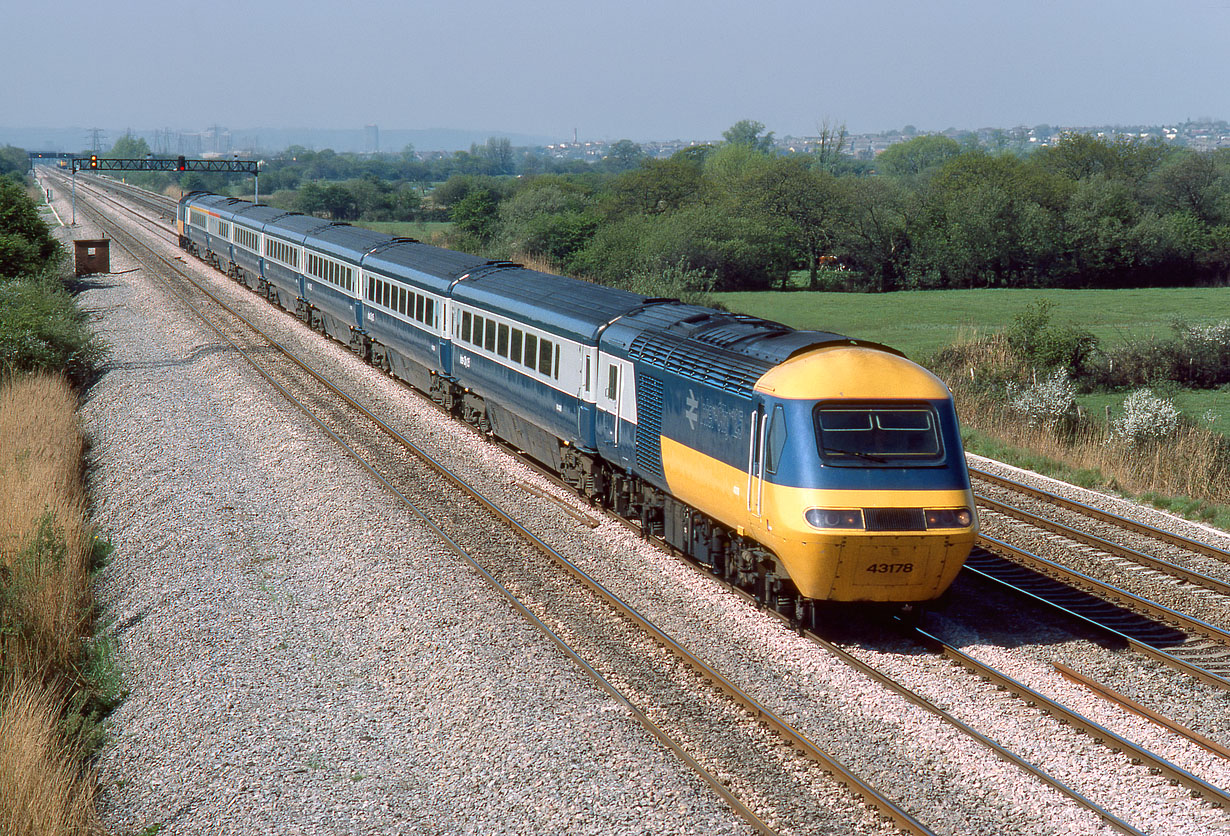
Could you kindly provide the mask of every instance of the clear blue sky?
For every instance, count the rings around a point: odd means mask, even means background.
[[[739,118],[756,119],[781,136],[813,134],[826,118],[857,133],[913,125],[923,130],[1046,123],[1060,125],[1162,123],[1206,116],[1230,119],[1230,0],[1032,0],[1025,2],[942,0],[608,0],[601,2],[462,0],[444,2],[257,0],[180,4],[134,0],[122,2],[7,3],[0,43],[0,127],[203,128],[216,123],[237,130],[264,127],[358,128],[373,122],[383,129],[460,128],[571,138],[574,126],[583,139],[716,138]],[[157,57],[142,55],[142,45],[160,50]]]

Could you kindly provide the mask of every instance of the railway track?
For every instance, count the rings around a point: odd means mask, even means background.
[[[841,780],[857,788],[858,793],[870,799],[876,799],[876,792],[853,775],[842,772],[842,767],[819,751],[813,744],[749,695],[743,694],[727,679],[712,669],[696,656],[689,653],[666,635],[606,591],[577,567],[556,553],[553,559],[585,584],[590,593],[603,599],[621,619],[630,619],[637,623],[645,635],[652,637],[653,642],[671,647],[676,657],[692,668],[702,672],[710,684],[731,696],[746,711],[772,726],[778,735],[827,770],[842,775]],[[1106,811],[1093,802],[1070,790],[1021,758],[1015,755],[974,730],[965,726],[941,708],[876,672],[864,663],[855,660],[839,648],[814,635],[813,639],[825,645],[825,649],[857,669],[881,682],[908,700],[941,718],[993,749],[997,755],[1048,783],[1094,813],[1116,830],[1127,833],[1139,833],[1131,825]],[[501,594],[509,596],[528,618],[543,625],[553,641],[562,646],[583,667],[589,667],[578,651],[567,647],[557,633],[552,633],[545,622],[553,618],[547,607],[536,613],[533,606],[515,602],[515,596],[508,589],[526,583],[525,579],[508,581],[498,578],[505,566],[484,566],[476,560],[475,566],[502,590]],[[1139,760],[1189,786],[1193,791],[1220,805],[1225,799],[1216,789],[1141,749],[1137,752]],[[929,832],[906,812],[886,799],[878,799],[872,802],[907,832]],[[716,782],[709,782],[730,803],[732,807],[762,832],[772,832],[771,827],[762,820],[758,819],[750,809],[740,809],[740,802],[727,791],[718,790],[729,781],[715,778]],[[391,457],[387,452],[376,456],[376,460],[366,459],[364,466],[399,495],[402,490],[395,481],[390,481],[390,469],[377,463],[381,455]],[[487,500],[479,499],[480,503],[514,529],[520,529],[518,535],[526,542],[533,542],[536,538],[517,524],[508,513],[493,507]],[[999,675],[966,656],[960,663],[978,676],[989,679]],[[600,685],[614,694],[634,711],[638,711],[631,696],[621,694],[598,672]],[[1044,701],[1043,697],[1010,680],[1000,680],[1007,683],[1003,686],[1014,693],[1029,695],[1025,699]],[[328,421],[312,417],[340,442],[349,446],[333,426],[355,422],[342,420]],[[396,432],[368,412],[363,417],[378,427],[390,438],[398,439]],[[1100,739],[1111,739],[1120,747],[1132,745],[1095,725],[1091,726]],[[1083,718],[1056,705],[1048,709],[1073,718],[1070,722],[1082,728]],[[348,402],[347,410],[363,410],[358,404],[336,391],[328,397],[340,397]],[[322,374],[299,366],[327,389],[329,385]],[[646,725],[670,747],[668,732]],[[950,658],[961,652],[949,647],[937,650]],[[463,548],[459,553],[465,553],[468,560],[475,560],[474,556]],[[681,746],[677,751],[686,762],[688,756]],[[271,345],[281,351],[286,350],[272,341]],[[403,437],[400,442],[405,450],[408,443]],[[539,554],[549,554],[552,550],[548,547]],[[927,641],[939,641],[924,634]],[[468,490],[461,484],[455,483],[459,489]],[[415,510],[426,519],[427,513]],[[460,545],[456,539],[449,539],[453,544]],[[640,712],[647,720],[649,712]],[[479,493],[470,489],[471,497]],[[430,464],[435,469],[439,464]],[[407,499],[413,506],[415,501]]]
[[[1230,554],[1216,546],[1179,535],[974,468],[970,473],[975,479],[1071,513],[1067,524],[981,493],[975,495],[981,507],[1063,539],[1071,553],[1082,547],[1081,571],[1057,559],[1048,559],[1003,538],[980,535],[979,546],[967,562],[966,571],[1061,611],[1127,643],[1133,649],[1216,688],[1230,690],[1230,630],[1183,610],[1198,609],[1216,614],[1230,612],[1230,581],[1217,573],[1230,561]],[[1105,537],[1107,525],[1136,539],[1143,538],[1177,551],[1165,559]],[[1183,552],[1206,562],[1205,572],[1184,564]],[[1110,581],[1120,577],[1134,582],[1131,589]],[[1171,606],[1154,600],[1161,595],[1168,597]],[[1088,527],[1101,528],[1102,534],[1089,532]],[[1093,521],[1081,528],[1081,520]]]

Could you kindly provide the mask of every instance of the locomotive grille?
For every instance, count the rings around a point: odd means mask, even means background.
[[[638,420],[636,431],[636,463],[642,471],[661,477],[663,473],[661,454],[661,421],[663,405],[663,387],[662,382],[646,374],[641,374],[636,377],[639,391],[637,398]]]
[[[864,510],[866,531],[922,531],[926,529],[924,509],[884,508],[869,508]]]

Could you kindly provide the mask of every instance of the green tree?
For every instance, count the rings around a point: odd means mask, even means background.
[[[844,123],[834,126],[826,119],[821,123],[819,135],[820,141],[813,152],[812,161],[815,167],[834,173],[841,167],[842,157],[847,146],[848,132]]]
[[[1157,169],[1149,184],[1149,196],[1156,207],[1165,212],[1187,212],[1208,224],[1217,224],[1230,219],[1230,165],[1221,164],[1213,154],[1185,151],[1176,154]]]
[[[914,177],[929,171],[936,171],[946,163],[961,153],[960,145],[954,140],[947,137],[935,135],[925,135],[891,145],[876,158],[876,170],[882,174],[895,177]]]
[[[7,176],[0,176],[0,280],[39,273],[58,261],[61,251],[57,243],[39,216],[37,207],[27,194],[21,184]]]
[[[843,178],[837,182],[846,193],[842,203],[847,209],[837,246],[841,261],[872,281],[874,289],[884,292],[896,290],[910,258],[910,231],[919,200],[916,193],[900,182],[889,178],[872,177],[868,178]]]
[[[621,217],[634,213],[658,214],[674,210],[696,199],[701,190],[703,179],[700,166],[677,156],[664,160],[645,160],[638,168],[620,175],[608,185],[604,202],[608,215]]]
[[[1121,178],[1138,184],[1157,168],[1170,152],[1159,140],[1141,140],[1122,137],[1112,140],[1087,134],[1066,133],[1053,145],[1038,150],[1031,158],[1031,162],[1047,171],[1075,181],[1101,174],[1110,177]]]
[[[136,137],[127,132],[117,139],[110,150],[105,156],[114,159],[142,159],[153,155],[145,139]]]
[[[453,206],[450,217],[458,230],[475,238],[481,243],[488,242],[494,233],[498,219],[498,202],[490,190],[478,188],[470,191]]]
[[[496,175],[508,175],[514,173],[514,156],[510,139],[506,137],[494,137],[489,137],[485,145],[478,149],[476,155],[485,159],[489,165],[489,173]]]
[[[809,272],[809,285],[813,289],[817,288],[819,257],[830,254],[839,223],[848,210],[844,204],[844,194],[834,177],[826,171],[809,169],[806,160],[793,157],[774,157],[751,174],[747,187],[748,201],[784,224],[783,228],[804,255]]]
[[[0,176],[10,174],[20,178],[30,169],[30,162],[28,152],[22,149],[10,145],[0,146]]]
[[[744,119],[739,121],[722,133],[726,142],[731,145],[741,145],[762,153],[771,153],[774,149],[774,131],[764,134],[765,126],[762,122]]]
[[[324,211],[334,220],[343,221],[356,220],[359,216],[359,205],[353,193],[345,186],[339,183],[330,183],[322,188],[321,197]]]
[[[621,139],[610,146],[604,161],[609,170],[617,172],[625,171],[635,168],[645,157],[645,152],[640,145],[627,139]]]

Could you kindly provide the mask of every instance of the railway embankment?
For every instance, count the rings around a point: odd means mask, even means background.
[[[93,803],[95,784],[89,764],[104,740],[100,720],[122,694],[106,641],[95,640],[91,574],[106,550],[89,523],[82,466],[85,437],[77,415],[80,387],[93,368],[100,351],[64,286],[64,269],[56,242],[40,219],[34,203],[17,182],[0,177],[0,413],[0,833],[65,835],[98,831]]]

